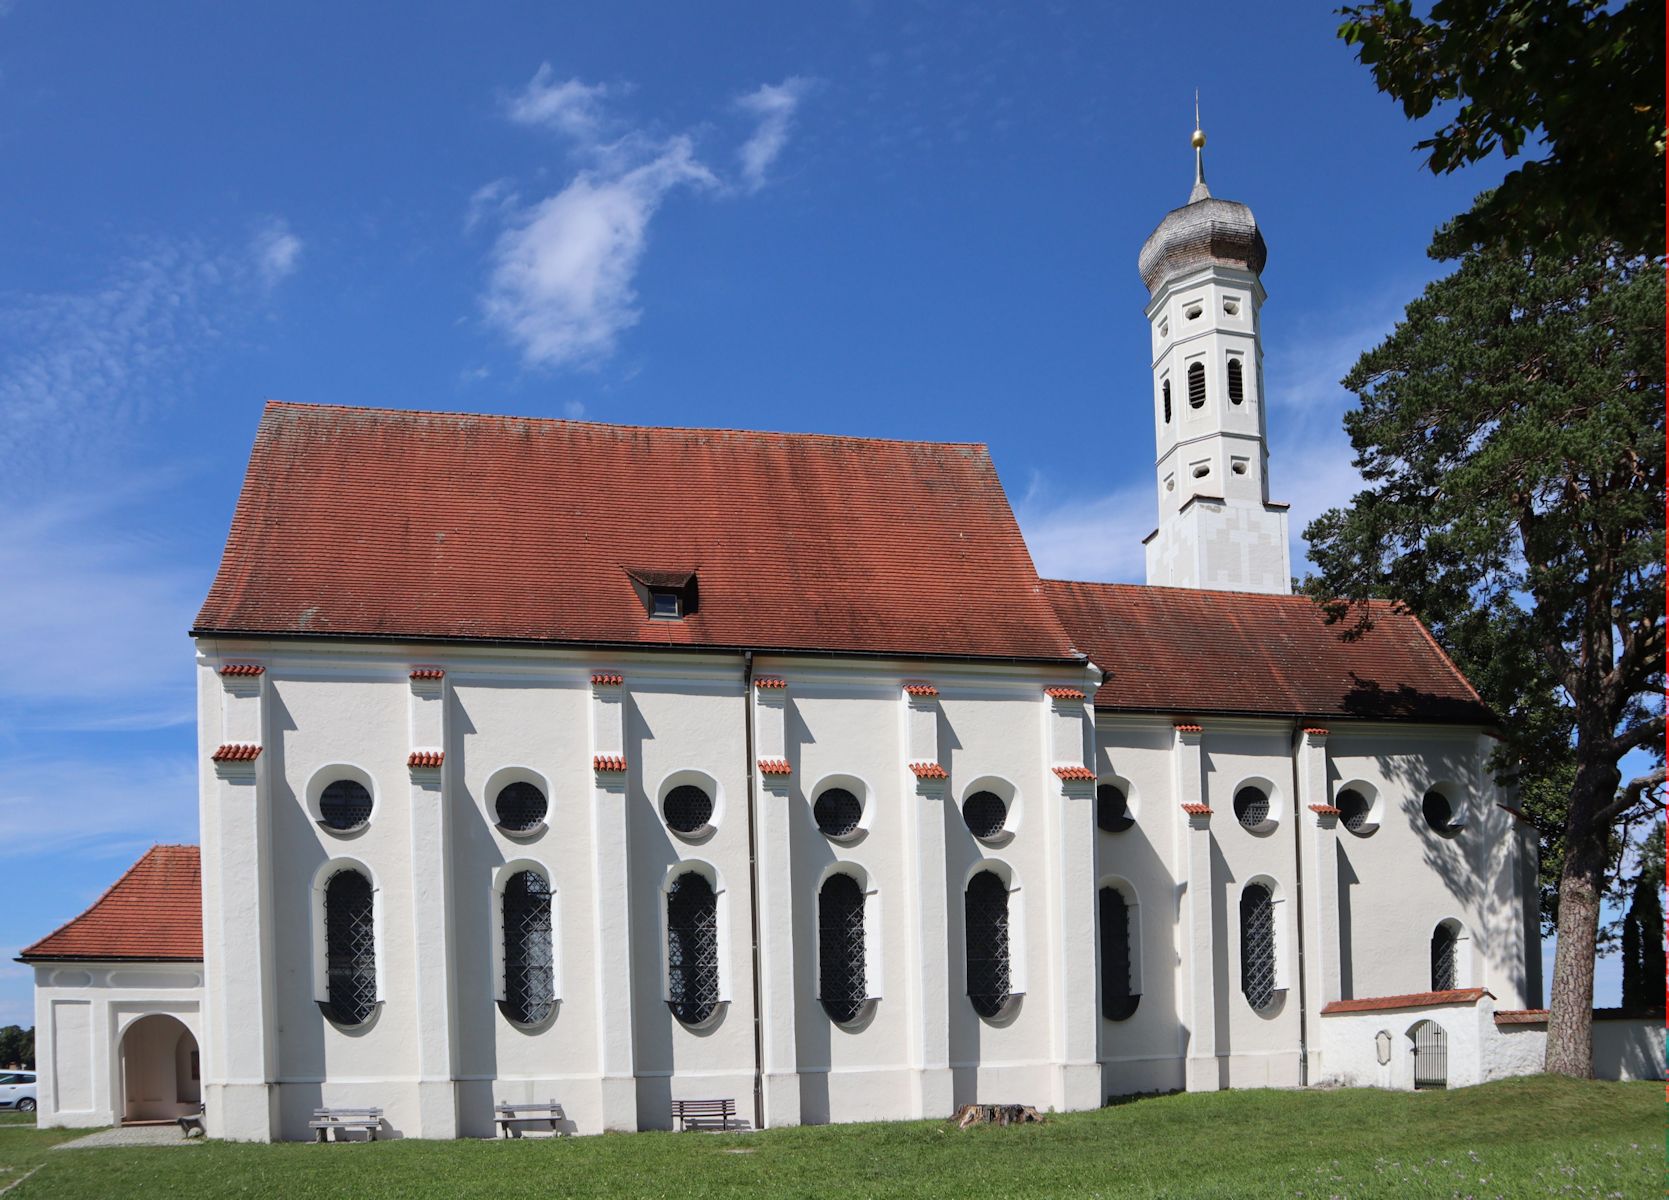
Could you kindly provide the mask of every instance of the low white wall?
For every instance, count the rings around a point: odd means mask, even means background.
[[[1335,1086],[1374,1087],[1407,1090],[1414,1088],[1413,1028],[1423,1021],[1433,1021],[1447,1034],[1447,1070],[1449,1087],[1467,1086],[1484,1081],[1482,1047],[1488,1031],[1493,1032],[1492,1012],[1484,1001],[1474,1005],[1458,1004],[1327,1015],[1321,1018],[1322,1071],[1319,1083]],[[1380,1032],[1390,1035],[1388,1062],[1379,1062]]]
[[[1620,1081],[1665,1079],[1665,1025],[1660,1017],[1595,1017],[1592,1028],[1592,1062],[1594,1078]],[[1486,1078],[1493,1079],[1541,1072],[1545,1059],[1547,1027],[1545,1022],[1526,1024],[1507,1024],[1497,1027],[1494,1037],[1486,1042]]]

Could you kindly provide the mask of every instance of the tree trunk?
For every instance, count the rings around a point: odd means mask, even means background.
[[[1609,826],[1594,818],[1613,796],[1621,776],[1614,762],[1582,763],[1579,739],[1577,777],[1572,790],[1566,829],[1565,860],[1560,883],[1556,954],[1550,996],[1545,1071],[1578,1078],[1592,1078],[1592,1012],[1597,931],[1607,858]]]

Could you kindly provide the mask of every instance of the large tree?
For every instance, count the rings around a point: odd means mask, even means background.
[[[1574,249],[1597,238],[1613,239],[1631,254],[1659,254],[1664,248],[1664,2],[1655,0],[1435,0],[1425,17],[1416,14],[1409,0],[1374,0],[1338,10],[1346,19],[1339,32],[1369,66],[1380,89],[1401,101],[1409,118],[1425,118],[1438,108],[1449,120],[1417,145],[1432,173],[1447,173],[1496,154],[1545,153],[1508,174],[1502,184],[1458,220],[1463,236],[1476,243]]]
[[[1459,256],[1458,270],[1428,287],[1385,342],[1364,354],[1343,383],[1361,402],[1345,419],[1366,487],[1348,507],[1327,512],[1306,530],[1319,574],[1308,583],[1350,630],[1366,618],[1366,607],[1335,598],[1396,597],[1428,622],[1502,718],[1506,742],[1496,764],[1522,770],[1562,855],[1546,1069],[1580,1077],[1590,1073],[1593,972],[1601,901],[1620,823],[1659,800],[1663,780],[1664,584],[1664,277],[1661,261],[1628,256],[1613,243],[1593,243],[1565,255],[1459,248],[1451,230],[1433,248],[1436,257]],[[1636,750],[1650,754],[1656,767],[1624,781],[1620,764]]]

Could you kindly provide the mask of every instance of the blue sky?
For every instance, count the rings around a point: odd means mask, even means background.
[[[1494,167],[1433,179],[1410,148],[1419,135],[1338,40],[1328,6],[1239,4],[453,5],[70,5],[0,0],[0,733],[0,1023],[30,1020],[28,976],[10,957],[94,898],[150,842],[197,839],[189,626],[215,568],[262,400],[279,399],[988,442],[1043,572],[1085,579],[1140,579],[1140,539],[1154,524],[1146,330],[1135,254],[1150,229],[1190,188],[1193,89],[1200,91],[1212,188],[1253,206],[1270,246],[1265,324],[1274,496],[1293,502],[1293,532],[1352,488],[1338,379],[1439,269],[1423,256],[1432,229],[1499,176]]]

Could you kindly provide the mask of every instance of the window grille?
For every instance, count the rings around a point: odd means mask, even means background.
[[[1103,784],[1098,786],[1096,794],[1096,822],[1101,830],[1112,833],[1123,832],[1135,823],[1129,811],[1127,795],[1122,788],[1112,784]]]
[[[965,895],[965,930],[968,996],[977,1013],[985,1017],[994,1017],[1002,1011],[1010,996],[1009,897],[1006,883],[992,871],[981,871],[970,880]]]
[[[862,812],[861,802],[851,791],[841,788],[828,788],[819,795],[814,805],[814,816],[819,830],[829,837],[837,838],[849,836],[857,830]]]
[[[327,785],[320,797],[320,813],[323,823],[332,829],[343,831],[356,828],[368,822],[372,806],[372,800],[369,791],[359,782],[351,780],[338,780]]]
[[[1427,792],[1422,801],[1422,810],[1425,820],[1434,832],[1447,835],[1456,832],[1457,828],[1454,822],[1454,811],[1449,799],[1439,791],[1434,789]]]
[[[713,801],[706,791],[696,785],[686,784],[675,787],[668,792],[663,805],[663,814],[668,826],[676,832],[687,834],[695,833],[707,827],[713,814]]]
[[[1002,798],[992,791],[980,791],[969,796],[963,803],[963,816],[968,829],[976,838],[989,839],[1001,833],[1007,816],[1007,807]]]
[[[524,781],[510,783],[499,791],[495,804],[498,822],[501,827],[512,832],[527,832],[537,827],[545,818],[548,807],[545,795],[536,785]]]
[[[1238,405],[1243,402],[1243,369],[1241,361],[1238,357],[1230,357],[1227,364],[1228,395],[1232,404]]]
[[[1244,996],[1254,1010],[1263,1011],[1273,1003],[1275,990],[1275,929],[1273,896],[1269,888],[1260,884],[1250,884],[1242,893],[1240,904],[1241,936],[1241,985]]]
[[[1099,917],[1101,937],[1101,982],[1103,1015],[1107,1019],[1117,1021],[1125,1020],[1135,1012],[1140,997],[1132,988],[1131,917],[1130,907],[1122,893],[1114,887],[1102,887],[1099,893]]]
[[[1346,828],[1353,832],[1360,832],[1368,822],[1371,806],[1365,797],[1359,792],[1353,789],[1346,789],[1338,793],[1335,799],[1335,804],[1341,811],[1341,819]]]
[[[824,883],[819,899],[819,950],[821,1001],[832,1021],[842,1024],[855,1020],[863,1010],[867,998],[865,972],[865,898],[859,883],[849,875],[835,873]]]
[[[1454,989],[1457,985],[1457,932],[1451,924],[1443,923],[1435,928],[1431,941],[1431,991],[1443,991]]]
[[[324,896],[327,980],[327,1010],[333,1019],[344,1025],[359,1025],[369,1018],[377,1001],[373,891],[369,879],[357,870],[345,869],[335,874],[327,883]]]
[[[552,899],[549,881],[537,871],[524,870],[510,877],[505,886],[502,901],[505,985],[504,1011],[508,1018],[521,1024],[537,1024],[549,1016],[555,1005]]]
[[[1205,402],[1206,391],[1205,370],[1203,363],[1194,361],[1188,368],[1188,400],[1191,408],[1196,409],[1202,408]]]
[[[1172,419],[1171,383],[1167,377],[1162,383],[1163,418],[1165,423],[1169,424]]]
[[[707,880],[692,871],[678,877],[669,888],[667,902],[669,1003],[675,1017],[688,1024],[698,1024],[711,1017],[719,1002],[719,960],[716,895]]]
[[[1269,796],[1261,789],[1252,785],[1238,789],[1233,802],[1234,812],[1239,823],[1248,828],[1256,828],[1264,824],[1269,818],[1270,807]]]

